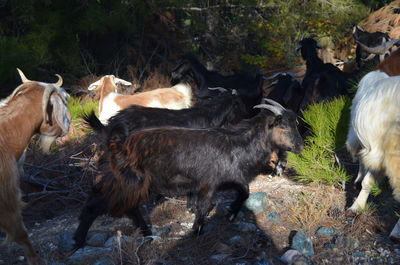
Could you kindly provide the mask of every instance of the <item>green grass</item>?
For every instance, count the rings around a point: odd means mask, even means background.
[[[329,102],[314,104],[309,107],[303,114],[304,120],[311,130],[311,135],[305,139],[305,149],[301,154],[297,155],[289,153],[288,160],[297,173],[296,177],[299,181],[309,183],[319,183],[337,186],[338,187],[342,186],[344,182],[348,181],[349,177],[346,173],[345,169],[341,166],[337,165],[335,157],[335,150],[343,146],[345,142],[347,134],[351,101],[347,97],[342,97]]]
[[[68,106],[71,113],[72,120],[75,121],[79,119],[84,115],[82,114],[90,113],[92,110],[95,111],[96,115],[98,115],[98,101],[97,101],[92,100],[84,101],[79,98],[77,98],[71,97],[68,101]]]

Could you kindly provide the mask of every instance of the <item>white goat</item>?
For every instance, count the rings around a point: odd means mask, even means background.
[[[349,210],[355,212],[364,208],[372,186],[375,181],[387,175],[393,190],[393,194],[396,199],[400,201],[400,76],[390,77],[385,73],[378,70],[369,73],[363,77],[359,84],[358,90],[353,100],[351,110],[351,121],[346,143],[347,148],[354,159],[359,159],[360,168],[356,182],[362,179],[362,189],[357,198]]]
[[[161,88],[132,95],[124,95],[116,92],[117,87],[116,84],[120,83],[126,85],[131,85],[130,82],[117,78],[113,75],[106,75],[99,80],[89,85],[88,90],[96,90],[100,92],[99,111],[99,119],[103,124],[107,124],[109,118],[115,115],[118,111],[126,108],[131,105],[139,105],[147,107],[175,109],[181,109],[191,107],[192,103],[192,92],[191,87],[187,84],[178,84],[169,88]]]
[[[19,177],[24,151],[33,135],[38,133],[44,137],[41,142],[43,150],[48,150],[51,144],[50,140],[68,133],[71,118],[67,106],[66,97],[67,93],[60,87],[62,83],[62,79],[59,75],[59,81],[54,84],[32,81],[28,80],[22,72],[18,69],[23,83],[14,90],[10,96],[0,102],[0,219],[0,228],[4,229],[7,235],[7,241],[15,241],[24,247],[28,263],[32,265],[45,264],[44,260],[40,258],[34,249],[28,237],[21,215],[21,210],[23,203],[21,200],[21,192],[19,186]]]

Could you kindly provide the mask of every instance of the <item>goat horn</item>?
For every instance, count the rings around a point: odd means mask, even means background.
[[[208,89],[214,91],[215,90],[219,90],[217,91],[223,92],[227,91],[227,89],[222,87],[208,87]]]
[[[29,80],[19,68],[16,68],[20,76],[22,83],[30,82],[32,80]]]
[[[270,80],[275,78],[281,74],[286,74],[282,72],[277,72],[279,73],[276,73],[270,76],[266,77],[267,76],[263,76],[261,77],[265,80]]]
[[[278,107],[270,105],[264,104],[259,104],[257,105],[256,105],[252,108],[260,108],[267,109],[274,113],[274,114],[278,116],[278,115],[282,115],[283,109],[279,109]]]
[[[48,122],[49,124],[49,118],[47,114],[47,108],[50,98],[51,94],[57,89],[52,85],[46,85],[43,94],[42,102],[43,110],[43,118],[47,124]]]
[[[58,81],[56,83],[52,83],[55,85],[59,87],[61,87],[63,83],[63,79],[62,79],[61,75],[57,74],[54,75],[58,77]]]
[[[275,101],[271,99],[265,98],[264,99],[265,101],[271,105],[281,108],[284,110],[285,110],[285,109],[282,105]]]
[[[400,41],[400,39],[393,39],[386,42],[385,42],[383,38],[382,44],[378,46],[373,47],[369,47],[365,45],[357,40],[356,41],[364,50],[370,53],[375,54],[381,55],[386,53],[392,46]]]
[[[301,44],[298,44],[295,49],[294,52],[297,57],[299,51],[302,47]]]
[[[270,86],[269,84],[267,88],[269,88],[277,84],[279,82],[277,80],[273,80],[275,81],[271,82]]]

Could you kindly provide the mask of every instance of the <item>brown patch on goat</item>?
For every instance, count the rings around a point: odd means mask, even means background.
[[[383,144],[383,148],[385,151],[385,157],[383,162],[386,170],[386,174],[388,175],[390,183],[393,189],[393,195],[396,200],[400,201],[400,125],[398,124],[393,126],[389,129],[387,133]]]
[[[392,52],[392,54],[380,63],[376,68],[386,73],[390,76],[393,76],[400,75],[400,50],[395,50],[397,51]]]

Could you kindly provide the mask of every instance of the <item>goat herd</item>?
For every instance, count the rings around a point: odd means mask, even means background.
[[[140,204],[154,195],[187,196],[187,205],[195,214],[193,229],[196,234],[201,233],[205,217],[212,208],[211,200],[218,190],[230,189],[236,191],[236,197],[229,207],[228,221],[233,221],[249,195],[249,182],[261,173],[270,173],[275,170],[280,175],[284,169],[286,152],[300,153],[304,148],[303,139],[298,129],[297,115],[311,103],[330,99],[342,95],[348,95],[349,81],[375,59],[378,66],[361,79],[351,107],[351,121],[346,145],[353,158],[359,160],[360,167],[357,181],[362,180],[362,190],[349,210],[355,212],[364,207],[373,183],[385,175],[389,176],[395,198],[400,200],[400,76],[400,52],[390,50],[397,40],[389,40],[385,34],[368,33],[357,27],[354,31],[357,47],[357,58],[358,70],[351,73],[343,72],[331,64],[322,62],[317,53],[318,44],[313,38],[303,38],[296,49],[306,62],[306,73],[301,83],[297,80],[298,76],[290,73],[279,73],[267,78],[261,75],[251,77],[241,74],[226,76],[208,70],[192,56],[185,56],[172,71],[172,87],[157,89],[132,95],[123,95],[116,92],[117,84],[130,85],[131,83],[110,75],[104,76],[87,88],[99,92],[99,119],[92,112],[83,118],[93,129],[98,140],[98,165],[99,174],[81,214],[79,225],[74,235],[76,249],[84,246],[87,233],[92,224],[99,215],[108,214],[115,217],[128,216],[144,235],[151,235],[151,230],[140,213]],[[7,239],[16,241],[24,247],[29,264],[45,264],[35,251],[29,239],[21,217],[21,192],[19,186],[19,175],[23,174],[24,154],[32,136],[39,133],[43,150],[47,151],[54,140],[68,132],[71,118],[67,105],[68,94],[62,87],[62,78],[55,84],[31,81],[18,69],[22,82],[8,97],[0,102],[0,227],[6,231]],[[264,98],[263,83],[265,79],[272,80],[270,93]],[[189,81],[197,86],[194,91]]]

